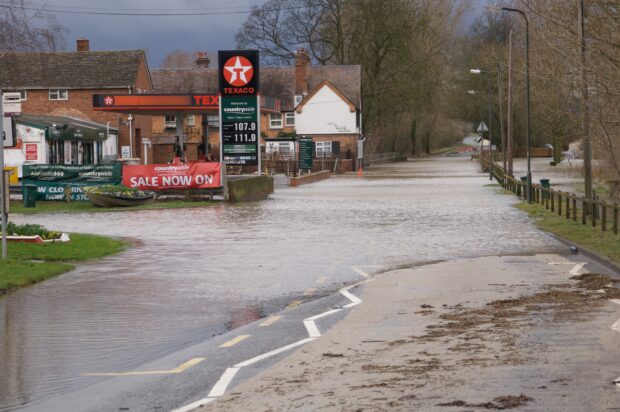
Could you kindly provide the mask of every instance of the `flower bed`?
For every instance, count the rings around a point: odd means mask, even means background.
[[[102,207],[135,206],[150,203],[154,201],[155,193],[153,192],[142,191],[135,188],[131,188],[121,185],[103,185],[105,186],[87,187],[83,188],[83,192],[86,194],[93,205]]]
[[[17,225],[11,222],[8,222],[7,229],[7,240],[18,242],[38,243],[57,242],[67,242],[70,240],[68,234],[54,231],[50,231],[40,225],[33,224]]]

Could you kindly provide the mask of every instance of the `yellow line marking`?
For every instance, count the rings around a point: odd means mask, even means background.
[[[276,322],[282,318],[282,316],[279,316],[275,315],[277,316],[272,316],[264,321],[258,326],[269,326]]]
[[[168,374],[177,374],[182,372],[191,367],[196,365],[206,359],[202,357],[190,359],[190,360],[171,370],[147,371],[119,372],[121,373],[85,373],[81,375],[86,376],[138,376],[145,375]]]
[[[317,290],[316,288],[308,288],[303,294],[303,296],[310,296],[314,294]]]
[[[220,344],[220,348],[229,347],[230,347],[246,339],[252,335],[240,335],[221,345]]]
[[[326,276],[322,276],[318,278],[317,283],[318,284],[323,284],[327,282],[328,278]]]
[[[303,301],[301,300],[294,300],[296,301],[292,301],[286,308],[288,311],[288,309],[292,309],[300,305]]]

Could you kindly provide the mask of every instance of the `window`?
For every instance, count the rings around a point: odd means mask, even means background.
[[[20,90],[20,95],[21,101],[26,101],[27,99],[27,91],[25,90]]]
[[[164,124],[164,128],[167,129],[176,129],[176,116],[172,115],[165,115]]]
[[[316,142],[316,157],[318,158],[327,157],[331,156],[332,152],[332,142],[330,141],[325,141],[323,142]]]
[[[188,126],[195,126],[195,115],[191,114],[189,114],[186,116],[185,123]]]
[[[68,100],[68,93],[67,89],[50,89],[49,92],[49,100]]]
[[[288,112],[286,113],[285,114],[285,126],[294,126],[295,124],[295,119],[294,112]]]
[[[208,126],[208,128],[213,129],[219,129],[219,115],[212,115],[208,114],[206,117]]]
[[[270,128],[273,129],[279,129],[283,127],[282,114],[280,113],[271,113],[270,116]]]

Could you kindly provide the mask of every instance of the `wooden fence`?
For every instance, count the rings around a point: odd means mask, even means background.
[[[610,230],[617,236],[619,222],[618,213],[620,209],[618,204],[605,202],[597,198],[589,199],[572,193],[556,190],[532,183],[532,189],[531,198],[533,203],[544,205],[546,209],[568,219],[575,221],[581,221],[582,225],[590,224],[594,229],[598,224],[603,232]],[[527,199],[527,182],[515,178],[505,173],[505,170],[497,164],[493,164],[493,175],[498,182],[507,190],[512,192],[521,198]]]

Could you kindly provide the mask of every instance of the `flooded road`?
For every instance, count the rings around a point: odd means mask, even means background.
[[[499,254],[552,251],[560,247],[553,239],[535,230],[527,216],[511,207],[515,197],[498,195],[487,179],[467,158],[436,158],[375,167],[361,179],[354,176],[337,177],[300,188],[278,188],[268,201],[235,205],[220,204],[198,209],[162,210],[82,214],[55,214],[11,217],[15,223],[38,223],[55,230],[135,237],[143,243],[124,253],[93,263],[79,265],[75,271],[0,299],[0,411],[10,410],[86,384],[99,378],[83,378],[82,373],[123,371],[280,310],[311,287],[323,296],[360,277],[355,268],[371,273],[424,261]]]

